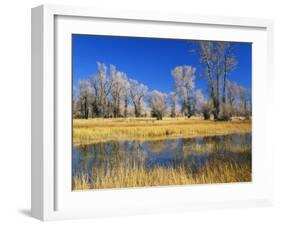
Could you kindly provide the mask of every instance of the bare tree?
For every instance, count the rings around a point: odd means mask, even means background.
[[[220,110],[221,104],[220,106],[221,100],[220,101],[221,95],[220,91],[221,87],[221,79],[223,72],[223,60],[224,44],[221,43],[223,42],[214,42],[213,44],[214,48],[213,50],[212,57],[214,65],[214,72],[216,80],[216,106],[215,104],[216,115],[215,113],[217,120],[220,116]]]
[[[194,102],[194,107],[193,107],[195,112],[198,114],[202,113],[203,104],[204,105],[206,100],[205,99],[202,93],[201,89],[197,89],[194,93],[194,97],[193,100],[194,98],[193,104]]]
[[[227,85],[228,89],[227,96],[226,111],[230,112],[229,113],[229,117],[234,116],[240,116],[249,117],[251,114],[251,90],[239,85],[235,82],[233,82],[227,81]]]
[[[176,92],[172,92],[169,94],[169,98],[171,109],[171,111],[170,116],[172,117],[176,117],[177,111],[176,107],[177,105],[177,96]]]
[[[193,91],[195,85],[194,82],[195,76],[194,76],[196,69],[195,67],[189,66],[183,65],[185,66],[179,66],[175,67],[172,71],[172,76],[174,77],[175,85],[176,92],[180,98],[181,102],[181,112],[186,116],[191,117],[193,113],[192,110],[192,102],[191,104],[192,98],[192,89]]]
[[[98,74],[92,77],[91,80],[91,84],[93,88],[94,100],[93,98],[92,104],[92,108],[96,117],[108,117],[110,112],[110,104],[108,100],[108,96],[109,96],[111,90],[112,82],[107,76],[107,69],[106,65],[98,62]]]
[[[127,80],[125,80],[124,83],[124,115],[123,113],[124,117],[127,117],[128,115],[128,109],[130,102],[130,82]]]
[[[224,48],[225,48],[224,52],[223,67],[223,74],[224,72],[223,81],[223,95],[222,102],[225,104],[227,100],[227,79],[228,74],[236,68],[238,62],[237,61],[233,52],[233,50],[232,46],[228,43],[225,43],[224,41]]]
[[[210,92],[210,96],[214,107],[213,113],[215,119],[219,119],[221,115],[220,116],[221,108],[221,102],[224,104],[223,109],[225,108],[227,99],[227,77],[229,72],[235,69],[237,63],[234,55],[232,45],[228,42],[204,41],[200,41],[196,43],[199,48],[200,62],[205,68],[205,74],[207,79]],[[223,84],[221,82],[223,76]],[[222,94],[220,93],[222,88]]]
[[[201,90],[199,89],[194,92],[194,103],[195,103],[194,107],[197,114],[202,114],[205,120],[211,119],[210,118],[211,114],[213,110],[213,106],[210,100],[207,100],[204,96]]]
[[[230,117],[237,113],[236,107],[238,100],[237,100],[239,93],[239,85],[235,82],[233,82],[227,81],[228,93],[227,91],[228,106]]]
[[[167,95],[163,93],[156,90],[155,90],[150,93],[149,102],[151,109],[151,113],[152,117],[156,117],[158,121],[159,120],[163,120],[162,119],[166,113],[168,106],[168,104]]]
[[[111,77],[111,93],[112,103],[113,113],[114,117],[117,117],[121,116],[120,106],[122,101],[125,99],[126,102],[128,100],[124,98],[127,95],[126,90],[128,88],[127,83],[127,79],[126,74],[122,72],[116,71],[116,67],[114,65],[110,65]]]
[[[205,100],[202,105],[202,107],[201,111],[203,115],[204,119],[205,120],[209,120],[212,112],[213,112],[213,105],[211,101],[209,100]]]
[[[81,118],[88,119],[89,115],[90,100],[91,90],[90,84],[88,80],[80,80],[79,85],[79,94],[80,106],[80,110]]]
[[[248,107],[249,97],[249,93],[247,89],[241,86],[239,86],[239,90],[240,106],[240,114],[243,116],[248,117],[249,115]]]
[[[130,83],[130,94],[131,100],[134,106],[135,115],[136,117],[140,117],[141,115],[142,107],[143,103],[143,99],[146,94],[148,90],[147,86],[144,85],[135,80],[130,79],[129,81]]]
[[[198,45],[198,51],[200,56],[200,60],[199,61],[205,68],[204,74],[207,79],[210,92],[210,96],[214,107],[217,106],[217,98],[215,92],[215,78],[213,72],[214,63],[213,62],[213,51],[214,47],[213,46],[213,42],[209,41],[200,41],[195,43],[199,44]],[[217,111],[214,111],[213,109],[214,118],[216,119],[218,118]]]

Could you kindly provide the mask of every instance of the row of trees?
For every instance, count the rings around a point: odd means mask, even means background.
[[[73,100],[74,109],[73,113],[75,118],[104,117],[125,117],[134,115],[135,117],[139,117],[143,115],[144,98],[147,94],[148,90],[147,86],[144,85],[133,79],[128,79],[125,73],[116,70],[115,65],[110,65],[109,70],[105,64],[98,63],[98,73],[88,80],[81,80],[79,83],[79,91],[78,96],[75,96]]]
[[[235,69],[237,62],[233,52],[233,48],[232,44],[225,42],[200,41],[194,44],[195,53],[199,54],[200,63],[204,70],[203,76],[207,81],[208,87],[204,96],[200,89],[196,89],[195,82],[195,78],[196,68],[188,65],[178,66],[173,69],[171,73],[174,79],[174,91],[170,93],[164,93],[157,90],[149,91],[148,87],[133,79],[129,79],[125,73],[118,71],[114,65],[110,65],[109,68],[104,64],[98,62],[98,73],[87,80],[80,80],[78,95],[74,96],[73,101],[73,114],[74,118],[116,117],[145,117],[149,116],[161,119],[165,116],[175,117],[180,116],[190,117],[196,115],[201,115],[208,120],[212,114],[215,120],[226,120],[233,116],[242,116],[249,117],[251,114],[251,94],[249,90],[228,79],[229,73]]]

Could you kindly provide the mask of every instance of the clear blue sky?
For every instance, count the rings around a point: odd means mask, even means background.
[[[159,39],[155,38],[139,38],[106,36],[84,35],[78,35],[74,34],[72,37],[73,77],[73,85],[78,88],[78,81],[82,79],[88,79],[93,75],[97,73],[97,62],[105,63],[108,66],[113,63],[118,70],[126,73],[129,78],[134,79],[148,86],[150,91],[156,89],[163,92],[169,92],[173,91],[173,79],[171,75],[171,71],[175,66],[186,65],[190,65],[197,68],[195,82],[196,88],[200,88],[205,94],[207,87],[206,80],[200,76],[202,69],[199,63],[199,55],[189,50],[193,49],[191,41],[185,40]],[[238,62],[237,68],[229,74],[229,79],[236,82],[244,87],[251,88],[252,60],[251,47],[251,43],[235,43],[234,51]]]

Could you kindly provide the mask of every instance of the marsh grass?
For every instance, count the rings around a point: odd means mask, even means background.
[[[183,145],[182,155],[175,159],[176,164],[173,166],[165,167],[157,165],[148,168],[145,164],[145,156],[143,150],[135,150],[134,155],[128,155],[120,153],[119,146],[115,151],[111,150],[116,154],[105,158],[98,157],[101,161],[94,167],[90,173],[81,172],[73,176],[73,190],[97,189],[114,188],[141,187],[175,185],[198,184],[224,183],[237,182],[247,182],[251,181],[251,144],[244,143],[235,145],[230,141],[219,144],[211,140],[201,144],[196,143]],[[206,161],[202,164],[197,165],[191,161],[196,155],[200,156],[207,155]],[[95,150],[96,156],[104,156],[104,150],[99,151]]]
[[[170,168],[156,167],[152,169],[148,169],[142,164],[121,164],[109,170],[99,169],[91,175],[83,174],[77,175],[73,177],[73,189],[76,190],[95,189],[114,188],[137,187],[159,186],[174,185],[199,184],[221,183],[240,182],[247,182],[251,181],[251,165],[249,161],[247,162],[239,163],[233,160],[212,159],[206,164],[200,167],[195,171],[183,165],[177,166],[176,168],[168,167]],[[250,158],[249,156],[245,156],[245,158]]]
[[[246,182],[251,181],[251,141],[246,139],[245,133],[251,133],[251,121],[231,121],[223,122],[205,121],[200,119],[168,118],[158,121],[151,118],[129,118],[127,119],[103,119],[73,120],[73,142],[75,146],[79,147],[80,153],[84,159],[90,159],[94,156],[96,162],[92,165],[87,165],[86,160],[81,166],[73,175],[72,186],[74,191],[75,190],[114,188],[141,187],[175,185],[220,183],[241,182]],[[176,150],[177,145],[182,145],[182,151],[175,154],[174,164],[166,166],[154,164],[150,167],[146,166],[145,151],[141,149],[147,141],[150,150],[156,155],[160,155],[163,150]],[[179,138],[194,138],[193,141],[189,139],[180,143],[172,142]],[[203,164],[198,164],[197,160],[206,157]],[[229,134],[236,134],[234,137]],[[240,140],[238,143],[236,139]]]
[[[185,138],[210,136],[240,133],[246,133],[251,132],[251,121],[238,121],[216,122],[209,120],[207,121],[199,119],[171,118],[167,118],[158,121],[151,118],[132,118],[124,119],[89,119],[85,120],[81,119],[73,119],[73,141],[74,145],[104,142],[112,140],[157,140],[166,139]]]

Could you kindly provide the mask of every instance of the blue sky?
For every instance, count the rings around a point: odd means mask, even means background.
[[[156,89],[162,92],[169,92],[173,91],[173,78],[170,71],[176,66],[185,65],[190,65],[196,68],[195,79],[196,88],[200,88],[205,94],[207,87],[207,83],[205,79],[201,77],[202,68],[199,62],[199,55],[193,52],[192,42],[188,40],[183,40],[148,38],[140,38],[108,36],[82,35],[72,34],[73,80],[74,87],[78,87],[79,80],[84,79],[88,79],[93,75],[97,73],[97,62],[105,63],[108,66],[113,63],[118,70],[126,73],[129,78],[134,79],[148,86],[150,91]],[[250,43],[235,43],[234,51],[238,62],[237,68],[229,74],[229,79],[247,88],[251,87],[252,62],[251,49],[252,47]]]

